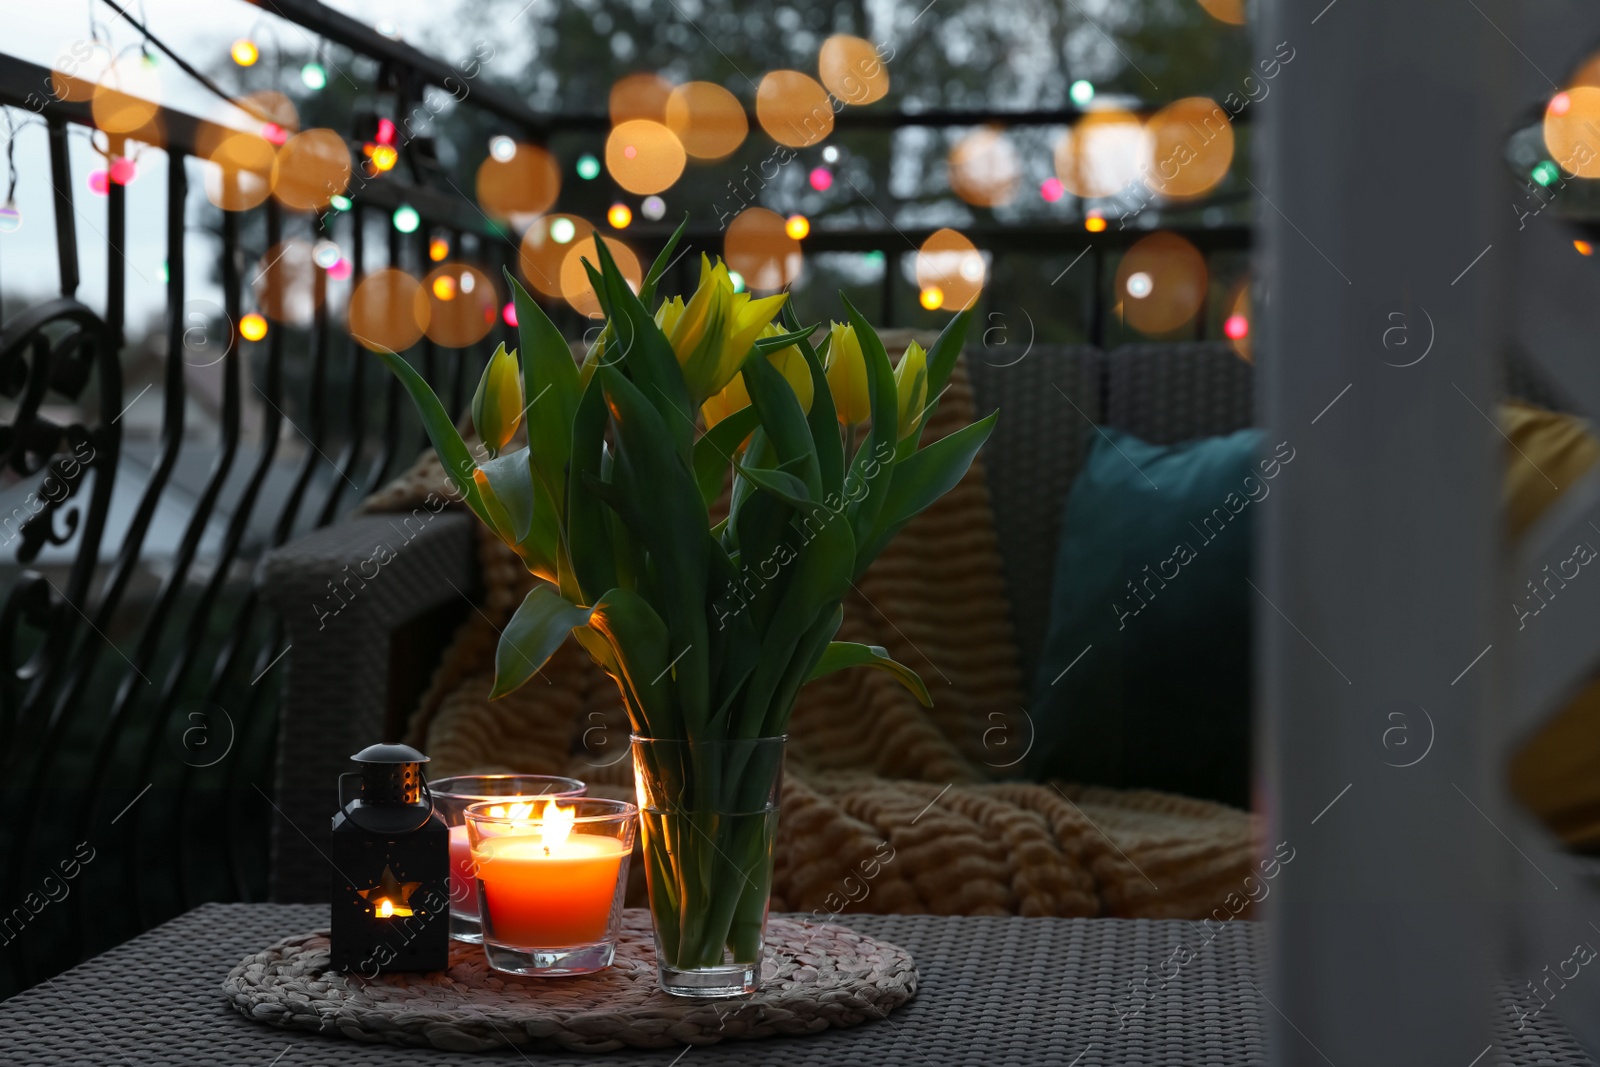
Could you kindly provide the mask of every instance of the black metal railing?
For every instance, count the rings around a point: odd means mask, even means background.
[[[16,312],[0,311],[0,517],[8,559],[0,563],[0,797],[0,997],[205,900],[260,900],[266,895],[276,710],[286,648],[279,623],[261,608],[251,576],[263,551],[338,518],[414,460],[423,439],[393,376],[380,375],[329,304],[326,271],[315,271],[316,308],[306,327],[275,323],[259,342],[240,337],[251,265],[289,236],[335,239],[348,253],[354,282],[383,265],[425,273],[429,236],[447,234],[455,259],[475,264],[493,279],[518,262],[516,240],[459,193],[389,176],[362,186],[349,211],[318,216],[288,213],[271,200],[249,211],[219,211],[196,193],[203,120],[166,108],[158,113],[165,136],[165,347],[157,379],[126,381],[128,196],[124,185],[108,184],[103,232],[76,201],[70,139],[95,125],[87,102],[56,99],[48,69],[0,54],[0,104],[34,115],[47,126],[48,158],[24,161],[49,172],[57,295]],[[990,259],[991,278],[1013,261],[1085,262],[1072,281],[1083,340],[1108,340],[1108,265],[1141,231],[1088,232],[1068,224],[966,231]],[[450,78],[454,69],[303,0],[277,0],[283,15],[385,64],[390,83],[418,88]],[[916,300],[900,266],[927,234],[888,226],[812,232],[807,253],[877,252],[884,260],[877,319],[890,326],[906,322]],[[503,325],[468,350],[443,349],[425,338],[406,354],[461,412],[492,344],[513,332]],[[215,238],[221,306],[196,320],[188,239],[198,228]],[[587,127],[530,113],[509,94],[479,87],[472,99],[535,141],[556,129]],[[82,242],[101,241],[106,251],[105,303],[96,310],[80,299]],[[1237,225],[1188,233],[1206,254],[1244,252],[1249,231]],[[668,233],[663,226],[630,229],[626,237],[647,263]],[[983,121],[944,113],[858,120],[873,126]],[[720,252],[722,232],[709,224],[689,229],[688,249]],[[190,401],[201,373],[219,398],[214,420]],[[153,432],[139,433],[127,413],[137,405],[161,405]],[[387,222],[402,203],[417,209],[422,225],[404,235]],[[691,287],[693,255],[682,257],[669,280]],[[556,319],[576,339],[587,323],[554,306]]]

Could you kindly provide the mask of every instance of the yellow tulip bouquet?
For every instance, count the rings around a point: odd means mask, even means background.
[[[690,970],[732,960],[758,964],[771,872],[775,816],[747,819],[776,793],[773,768],[738,744],[783,737],[798,690],[809,681],[851,666],[887,670],[926,704],[932,704],[920,677],[876,646],[834,641],[847,592],[904,524],[958,483],[994,426],[994,414],[922,448],[920,438],[955,366],[970,316],[958,313],[927,352],[913,344],[894,368],[872,326],[845,300],[846,319],[813,341],[817,328],[801,326],[786,293],[759,298],[735,290],[725,265],[704,259],[697,290],[648,310],[679,238],[681,225],[634,294],[599,239],[597,265],[584,262],[607,322],[580,367],[557,328],[509,272],[522,352],[495,351],[473,398],[472,417],[486,456],[475,458],[430,387],[409,363],[391,352],[379,354],[408,390],[448,475],[467,506],[518,555],[539,580],[506,626],[498,645],[493,698],[523,686],[571,634],[617,683],[637,738],[686,742],[673,767],[642,767],[635,747],[641,800],[667,786],[677,820],[644,818],[646,864],[659,948],[672,965]],[[713,523],[710,510],[725,488],[732,467],[728,517]],[[508,451],[525,418],[528,445]]]

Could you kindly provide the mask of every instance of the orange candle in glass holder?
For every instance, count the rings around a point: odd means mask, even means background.
[[[574,832],[575,810],[547,801],[538,819],[532,818],[532,805],[511,804],[505,831],[489,834],[473,833],[472,850],[486,918],[497,942],[528,948],[562,948],[595,942],[606,938],[621,870],[630,848],[615,837]]]

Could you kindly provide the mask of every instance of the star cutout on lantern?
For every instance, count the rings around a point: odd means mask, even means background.
[[[410,897],[422,883],[417,881],[401,883],[395,876],[390,866],[386,864],[378,886],[364,890],[357,890],[357,894],[374,906],[374,913],[380,917],[410,916],[415,913],[409,903]]]

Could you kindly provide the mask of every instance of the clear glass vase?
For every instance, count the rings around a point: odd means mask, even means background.
[[[759,988],[778,816],[785,737],[707,742],[633,737],[633,751],[642,840],[660,983],[668,994],[697,997],[728,997],[750,994]]]

